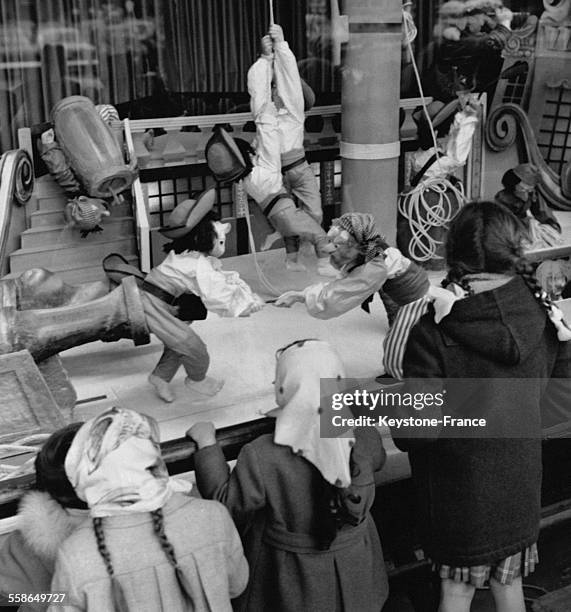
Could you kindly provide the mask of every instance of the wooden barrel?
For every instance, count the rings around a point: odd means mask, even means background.
[[[123,154],[111,130],[104,122],[90,99],[82,96],[70,96],[57,103],[52,110],[52,119],[58,143],[64,152],[75,174],[91,197],[107,198],[128,188],[132,182],[134,174],[124,162]]]

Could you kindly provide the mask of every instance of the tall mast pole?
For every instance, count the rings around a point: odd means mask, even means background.
[[[399,133],[399,119],[402,23],[402,0],[345,0],[345,13],[349,19],[349,38],[343,64],[342,99],[342,140],[341,147],[343,186],[342,212],[352,211],[370,213],[375,216],[380,231],[394,245],[396,237],[396,213],[398,174],[398,162],[400,150]]]

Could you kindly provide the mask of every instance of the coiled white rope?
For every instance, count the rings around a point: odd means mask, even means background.
[[[444,242],[435,239],[429,230],[440,227],[447,229],[451,221],[466,201],[464,190],[461,183],[454,184],[446,178],[429,178],[422,181],[410,191],[399,194],[398,205],[398,211],[408,222],[412,236],[408,246],[408,252],[416,261],[428,261],[432,259],[444,259],[436,253],[438,248]],[[437,164],[440,157],[437,139],[426,104],[420,76],[412,48],[412,43],[418,33],[412,15],[407,11],[403,9],[403,23],[405,38],[419,91],[425,116],[427,120],[431,135]],[[438,202],[430,205],[425,196],[427,190],[438,196]]]
[[[408,245],[408,252],[416,261],[427,261],[433,259],[444,259],[437,254],[437,248],[444,243],[436,239],[430,233],[430,229],[440,227],[448,229],[449,224],[466,200],[462,184],[454,185],[450,180],[441,178],[433,178],[422,181],[413,189],[405,193],[400,193],[398,201],[398,211],[408,222],[411,233],[411,238]],[[425,195],[427,191],[438,196],[437,204],[427,202]]]

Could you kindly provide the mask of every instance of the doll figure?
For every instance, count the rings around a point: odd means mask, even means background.
[[[503,175],[502,182],[504,189],[496,194],[495,201],[509,208],[525,225],[529,234],[527,248],[545,248],[561,243],[561,227],[552,212],[537,192],[536,188],[540,179],[540,171],[534,164],[524,163],[509,170]]]
[[[560,300],[563,296],[563,292],[566,287],[567,283],[571,276],[568,262],[561,260],[545,260],[536,268],[536,278],[551,300]]]
[[[305,115],[304,108],[311,103],[307,85],[305,97],[295,58],[283,36],[282,28],[275,24],[270,27],[269,34],[262,39],[262,55],[250,68],[247,79],[251,110],[256,123],[256,142],[255,151],[239,139],[234,139],[222,129],[217,130],[207,144],[205,152],[208,165],[218,182],[231,183],[242,180],[247,194],[255,200],[275,232],[269,236],[262,249],[269,247],[272,241],[283,235],[286,249],[286,269],[297,271],[305,269],[298,258],[300,240],[306,240],[314,246],[317,257],[317,272],[324,276],[336,276],[336,272],[329,262],[330,246],[325,232],[321,226],[322,214],[318,185],[305,156],[303,145]],[[291,194],[298,196],[301,203],[298,209]]]
[[[197,200],[189,199],[178,205],[171,213],[168,226],[161,229],[161,233],[172,240],[164,248],[168,254],[164,261],[150,271],[143,283],[143,303],[149,329],[164,343],[164,351],[157,365],[149,377],[149,381],[161,399],[170,403],[175,399],[169,384],[181,364],[187,373],[185,385],[196,399],[205,399],[216,394],[223,387],[223,381],[206,375],[209,365],[209,357],[206,346],[199,336],[181,319],[176,302],[182,295],[191,294],[200,298],[206,310],[227,317],[247,316],[261,309],[264,303],[239,276],[236,272],[222,271],[222,264],[218,258],[224,254],[226,236],[230,230],[230,224],[220,222],[212,211],[215,198],[215,189],[210,189],[200,195]]]

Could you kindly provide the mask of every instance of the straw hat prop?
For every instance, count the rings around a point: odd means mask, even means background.
[[[168,225],[163,227],[159,230],[162,235],[171,240],[175,240],[183,237],[189,233],[212,209],[216,200],[216,193],[214,187],[201,193],[197,199],[189,199],[185,200],[175,207],[170,215]]]

